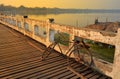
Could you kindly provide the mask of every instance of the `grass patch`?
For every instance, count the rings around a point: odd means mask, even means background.
[[[68,46],[69,46],[69,41],[70,35],[66,33],[64,33],[60,32],[62,33],[56,33],[54,37],[54,41],[55,41],[63,45]]]
[[[109,48],[104,46],[92,45],[91,44],[91,49],[93,52],[93,54],[99,58],[109,62],[113,63],[114,55],[115,47]]]

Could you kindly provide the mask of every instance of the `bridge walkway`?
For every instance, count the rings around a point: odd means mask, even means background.
[[[7,26],[0,24],[0,79],[59,79],[57,78],[66,79],[80,79],[80,76],[74,73],[67,69],[67,64],[66,59],[59,55],[57,52],[50,55],[46,60],[42,61],[41,62],[40,57],[45,48],[45,46],[22,34],[12,29],[7,27]],[[97,72],[97,73],[91,70],[91,72],[89,69],[89,73],[87,70],[80,73],[86,77],[85,79],[89,78],[90,79],[109,79],[108,77]],[[82,69],[84,65],[77,64],[75,61],[72,61],[74,67],[78,69],[78,68],[82,70]],[[81,67],[78,66],[80,65]]]

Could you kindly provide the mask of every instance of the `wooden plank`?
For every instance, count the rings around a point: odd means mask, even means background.
[[[20,50],[16,50],[13,52],[4,52],[4,54],[2,54],[0,53],[1,54],[0,57],[0,61],[13,57],[17,55],[18,56],[24,54],[26,54],[32,51],[38,51],[36,49],[32,49],[26,48],[27,49]],[[18,51],[18,52],[17,53],[17,51]]]
[[[98,79],[113,79],[105,75],[103,75]]]
[[[98,73],[97,74],[90,78],[91,79],[99,79],[102,75]]]
[[[83,79],[81,78],[76,75],[70,78],[68,79]]]
[[[42,66],[40,67],[42,68],[36,68],[36,70],[30,70],[33,72],[25,71],[24,73],[22,72],[21,74],[17,74],[14,78],[22,78],[26,76],[30,76],[29,75],[34,73],[39,74],[35,72],[41,72],[39,73],[43,74],[43,71],[48,70],[54,67],[61,65],[61,66],[65,66],[66,65],[62,65],[66,63],[62,61],[61,63],[57,62],[56,62]],[[29,73],[26,73],[27,72]],[[45,74],[45,73],[44,72],[44,74]]]
[[[47,63],[44,64],[44,62],[42,62],[42,63],[40,62],[40,63],[37,63],[38,65],[35,64],[34,66],[31,67],[32,66],[23,69],[17,70],[17,72],[14,72],[14,73],[13,72],[9,75],[7,77],[4,78],[14,77],[15,79],[20,77],[24,75],[31,74],[31,73],[38,72],[38,71],[42,71],[48,69],[48,68],[52,68],[55,65],[59,64],[59,62],[58,61],[60,61],[60,60],[57,61],[56,59],[55,61],[51,61],[51,62]],[[61,60],[62,63],[64,60]],[[54,62],[53,64],[52,62]],[[16,75],[16,74],[18,74]],[[40,64],[41,63],[41,64]]]
[[[18,61],[27,59],[28,58],[34,57],[35,56],[31,53],[35,52],[39,52],[37,51],[33,51],[26,53],[19,56],[17,55],[18,56],[13,56],[8,58],[2,59],[1,64],[1,66],[5,65],[9,63],[14,63]]]
[[[60,74],[58,75],[50,78],[54,79],[58,79],[67,75],[72,74],[70,73],[75,74],[73,73],[68,70],[62,74]],[[70,64],[75,67],[74,68],[80,67],[79,66],[79,65],[75,63]],[[66,67],[66,69],[67,69],[67,68]]]
[[[0,70],[3,70],[4,71],[12,67],[20,66],[24,64],[35,62],[35,61],[40,60],[41,61],[39,56],[36,56],[36,57],[28,59],[29,60],[20,61],[15,63],[9,64],[1,68]],[[56,57],[52,56],[47,59],[50,59],[54,58]]]
[[[27,79],[33,78],[42,74],[45,74],[52,71],[60,68],[64,66],[66,66],[66,62],[62,62],[58,64],[55,64],[54,66],[44,70],[45,71],[40,71],[40,70],[37,72],[25,75],[20,78]]]
[[[69,67],[67,67],[68,69],[69,70],[75,74],[79,77],[83,79],[86,79],[84,76],[76,72],[73,68]]]
[[[55,60],[56,59],[48,60],[45,62],[40,62],[30,65],[31,66],[28,65],[17,67],[16,68],[7,70],[3,72],[0,72],[1,76],[0,74],[1,78],[3,76],[10,75],[21,72],[26,70],[30,70],[29,69],[41,66],[48,64],[52,64],[50,63],[55,62],[62,60],[62,58],[58,58]]]
[[[85,77],[89,79],[90,78],[96,75],[98,73],[96,71],[92,72],[92,73],[85,76]]]
[[[33,77],[33,79],[35,79],[40,78],[41,79],[41,78],[46,79],[51,78],[49,77],[54,77],[54,76],[59,74],[63,74],[63,72],[67,71],[66,66],[63,65],[62,67],[51,71],[43,74],[41,74],[37,76]],[[73,64],[75,64],[74,62]],[[67,64],[67,63],[66,62],[66,64]]]
[[[73,74],[75,73],[72,73],[70,74],[59,78],[62,79],[69,79],[77,75]],[[78,77],[79,76],[77,76],[77,77]]]
[[[57,75],[53,77],[50,78],[53,79],[60,79],[60,78],[70,74],[72,74],[70,73],[74,74],[68,70],[67,70],[61,74]]]

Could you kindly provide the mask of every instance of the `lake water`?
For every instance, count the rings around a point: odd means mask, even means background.
[[[95,19],[98,18],[99,22],[107,22],[105,21],[110,22],[114,22],[119,21],[120,23],[120,13],[81,13],[77,14],[79,13],[73,14],[70,13],[66,14],[55,14],[41,15],[29,15],[28,14],[29,18],[40,20],[44,20],[44,21],[49,19],[47,18],[54,18],[55,19],[55,23],[67,25],[78,27],[83,27],[90,24],[94,24]]]

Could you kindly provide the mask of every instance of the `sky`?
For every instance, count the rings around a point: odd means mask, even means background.
[[[69,8],[84,9],[120,9],[120,0],[0,0],[0,4],[9,5],[16,6],[14,7],[19,7],[21,5],[28,7],[40,7],[55,8],[53,7],[62,8]]]

